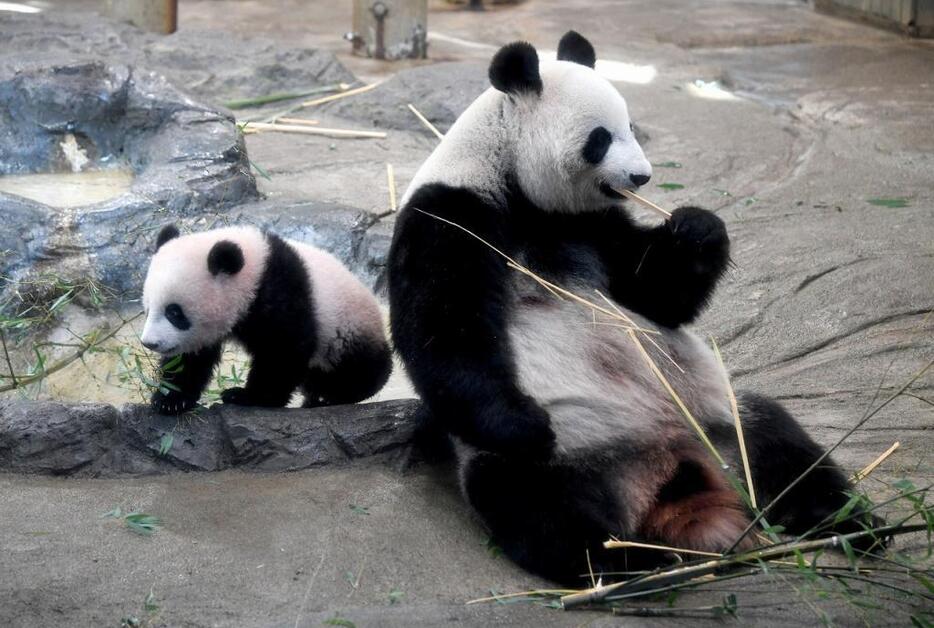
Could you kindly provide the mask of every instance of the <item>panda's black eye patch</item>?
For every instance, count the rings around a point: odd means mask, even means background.
[[[191,324],[180,305],[173,303],[166,306],[164,313],[167,320],[174,326],[180,330],[186,330],[190,328]]]
[[[601,162],[605,156],[612,142],[612,134],[605,128],[601,126],[592,130],[584,147],[582,152],[584,160],[589,163],[595,165]]]

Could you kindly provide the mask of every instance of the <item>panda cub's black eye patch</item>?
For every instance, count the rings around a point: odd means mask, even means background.
[[[190,328],[191,324],[180,305],[173,303],[166,306],[164,313],[167,320],[174,326],[180,330],[186,330]]]
[[[612,134],[605,128],[601,126],[592,130],[584,147],[582,153],[584,160],[589,163],[595,165],[601,162],[605,156],[612,142]]]

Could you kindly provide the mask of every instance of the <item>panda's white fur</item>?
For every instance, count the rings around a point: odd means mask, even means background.
[[[632,189],[630,174],[651,175],[652,169],[633,133],[625,100],[613,86],[590,69],[569,61],[541,61],[540,70],[544,87],[541,95],[510,95],[489,87],[457,120],[416,174],[403,197],[402,205],[406,204],[414,191],[430,183],[442,183],[455,187],[466,187],[502,203],[507,172],[515,172],[525,193],[543,210],[568,212],[588,211],[608,206],[608,199],[600,189],[601,182],[616,188]],[[583,146],[591,129],[600,125],[606,127],[614,137],[607,154],[596,168],[582,161],[578,152],[566,150],[568,146]]]

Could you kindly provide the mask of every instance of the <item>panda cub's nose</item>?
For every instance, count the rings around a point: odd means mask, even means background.
[[[630,174],[630,181],[637,186],[641,186],[646,184],[650,179],[652,175],[642,174]]]
[[[146,348],[152,351],[156,351],[160,348],[160,343],[158,342],[151,342],[141,341],[142,345]]]

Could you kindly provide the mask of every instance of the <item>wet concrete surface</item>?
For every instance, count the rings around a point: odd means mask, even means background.
[[[797,1],[531,1],[476,14],[433,2],[429,20],[431,61],[486,62],[495,47],[518,37],[552,50],[567,27],[591,38],[600,57],[656,68],[656,78],[645,84],[618,82],[636,121],[651,136],[645,150],[657,169],[644,194],[667,208],[691,202],[717,210],[730,228],[735,266],[697,328],[717,338],[738,389],[752,389],[781,398],[822,445],[830,445],[864,413],[880,387],[882,399],[934,356],[934,104],[934,45],[818,14]],[[422,467],[406,474],[372,464],[278,475],[202,474],[110,481],[0,476],[0,618],[15,626],[57,621],[79,625],[113,624],[139,609],[151,587],[161,608],[154,625],[317,625],[336,614],[359,625],[620,625],[618,620],[527,605],[464,606],[465,601],[496,591],[515,591],[544,586],[486,549],[485,535],[458,498],[450,469]],[[390,129],[387,141],[347,141],[269,134],[247,136],[249,156],[272,177],[258,182],[271,201],[329,200],[372,211],[386,208],[385,162],[394,163],[400,191],[435,144],[431,134],[414,129]],[[180,27],[272,37],[282,48],[316,46],[332,49],[359,78],[376,81],[415,63],[389,65],[352,57],[340,36],[350,25],[350,3],[306,3],[297,1],[195,0],[181,3]],[[883,481],[907,476],[920,485],[934,480],[931,452],[934,447],[934,374],[928,372],[907,395],[893,402],[837,451],[836,459],[850,471],[861,468],[898,439],[902,445],[864,487],[877,499],[886,494]],[[801,625],[817,619],[786,585],[769,580],[739,590],[741,625]],[[165,527],[151,538],[141,538],[98,516],[117,505],[144,509],[165,519]],[[692,96],[685,85],[697,80],[717,81],[740,98],[729,102]],[[368,121],[329,110],[302,114],[336,126],[360,126]],[[861,610],[827,607],[839,625],[862,624]],[[903,611],[873,616],[872,625],[906,625]],[[886,207],[869,201],[905,197],[905,207]],[[400,603],[388,603],[393,587],[405,593]],[[347,572],[362,575],[357,589],[348,582]],[[785,606],[756,610],[762,599]],[[366,505],[370,515],[358,515],[349,505]],[[665,191],[660,183],[679,183],[682,189]]]

